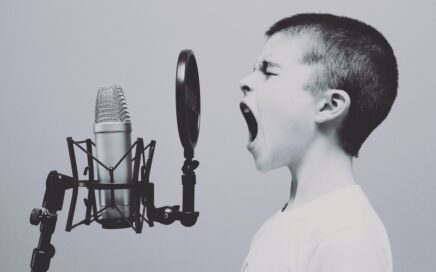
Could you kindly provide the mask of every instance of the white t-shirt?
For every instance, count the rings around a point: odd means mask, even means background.
[[[250,250],[240,271],[247,272],[392,272],[392,259],[390,246],[387,234],[383,224],[373,209],[359,185],[353,185],[324,195],[303,205],[290,210],[280,211],[267,220],[255,235],[251,243]]]

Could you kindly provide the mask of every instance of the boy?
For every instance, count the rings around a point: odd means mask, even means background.
[[[291,194],[288,204],[264,223],[253,239],[250,249],[242,268],[243,272],[392,272],[392,259],[388,237],[384,226],[359,186],[355,183],[352,171],[352,158],[357,157],[359,149],[367,137],[386,117],[396,97],[398,77],[396,60],[391,47],[382,35],[372,27],[353,19],[326,14],[300,14],[278,21],[266,33],[268,38],[252,73],[241,81],[241,89],[244,95],[240,107],[248,125],[250,137],[247,148],[252,153],[258,170],[265,171],[284,166],[288,167],[292,175]]]

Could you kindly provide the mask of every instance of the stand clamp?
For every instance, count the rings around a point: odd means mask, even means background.
[[[195,188],[196,180],[196,176],[194,170],[199,166],[199,162],[191,158],[187,158],[184,163],[182,167],[183,203],[182,212],[179,205],[171,206],[167,206],[156,208],[154,206],[154,202],[152,203],[152,207],[149,207],[148,216],[152,223],[154,221],[167,225],[171,224],[178,219],[181,223],[181,224],[187,227],[193,226],[196,222],[199,215],[199,212],[194,211]]]
[[[37,246],[33,251],[31,262],[31,272],[44,272],[48,271],[51,259],[55,254],[55,247],[50,243],[51,237],[55,230],[57,219],[57,211],[61,210],[66,189],[72,188],[73,183],[71,178],[57,173],[56,171],[51,171],[48,176],[46,182],[46,190],[44,195],[43,206],[46,210],[44,212],[40,209],[33,209],[30,216],[30,223],[33,225],[40,225],[40,238]]]

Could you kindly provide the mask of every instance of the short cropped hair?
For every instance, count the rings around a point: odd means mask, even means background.
[[[342,124],[337,131],[340,145],[347,154],[357,157],[361,146],[370,134],[387,116],[397,95],[398,81],[398,71],[396,59],[393,50],[383,35],[374,28],[364,23],[354,19],[327,14],[300,14],[285,18],[273,24],[266,33],[268,38],[277,33],[284,33],[309,37],[310,43],[304,54],[302,61],[310,65],[318,65],[319,69],[308,84],[308,89],[314,92],[330,89],[339,89],[347,92],[351,100],[349,111]]]

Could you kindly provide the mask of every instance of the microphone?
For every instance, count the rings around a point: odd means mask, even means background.
[[[180,211],[180,205],[155,207],[154,183],[150,182],[150,174],[156,142],[152,139],[146,147],[142,138],[138,138],[132,145],[131,140],[132,125],[123,90],[117,85],[98,88],[95,110],[95,121],[94,126],[95,140],[74,141],[70,136],[67,140],[72,177],[55,171],[50,172],[45,183],[45,190],[42,207],[46,210],[34,209],[31,214],[30,223],[34,225],[40,225],[40,236],[38,245],[33,251],[30,265],[33,272],[45,272],[49,269],[50,261],[55,254],[55,248],[50,242],[56,227],[57,214],[62,208],[66,190],[72,191],[65,231],[69,232],[80,225],[89,225],[93,222],[100,223],[104,229],[132,228],[136,233],[141,233],[145,221],[151,228],[155,222],[167,225],[177,221],[188,228],[196,224],[199,213],[194,207],[196,176],[195,171],[199,164],[194,158],[194,150],[197,143],[200,125],[200,88],[197,63],[193,51],[186,48],[180,52],[177,64],[176,77],[176,100],[177,122],[180,140],[183,147],[185,160],[182,167],[183,205]],[[79,192],[79,188],[86,188],[89,196],[84,199],[86,210],[85,218],[77,223],[73,222]],[[86,154],[87,162],[83,175],[88,176],[84,181],[79,179],[75,149],[79,149]],[[97,208],[96,189],[99,193],[100,210]],[[93,177],[97,167],[97,180]]]
[[[104,166],[98,163],[97,168],[98,181],[101,183],[132,183],[132,158],[131,154],[125,154],[130,150],[131,144],[131,133],[132,127],[129,112],[127,108],[126,101],[122,87],[115,85],[110,86],[103,86],[98,89],[95,111],[95,122],[94,127],[96,151],[96,157]],[[121,221],[125,218],[130,218],[131,214],[130,203],[131,205],[131,193],[129,189],[119,189],[115,190],[99,190],[100,207],[105,208],[102,213],[102,220],[110,222]],[[112,181],[109,169],[113,168],[113,176]]]

